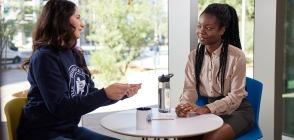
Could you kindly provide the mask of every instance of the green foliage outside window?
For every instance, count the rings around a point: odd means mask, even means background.
[[[34,10],[35,9],[31,6],[25,6],[24,9],[24,14],[33,14]]]
[[[119,72],[120,67],[119,63],[116,63],[115,57],[112,57],[115,55],[113,51],[111,49],[107,48],[99,50],[91,52],[91,58],[90,63],[92,67],[93,65],[94,67],[94,69],[97,70],[95,75],[92,71],[92,73],[94,78],[93,78],[97,87],[102,87],[106,85],[108,85],[112,83],[119,82],[116,80],[120,80],[120,82],[126,82],[126,79],[124,79],[123,75],[118,74]],[[90,66],[90,71],[91,69],[91,67]]]
[[[101,1],[84,0],[79,7],[83,20],[85,20],[85,25],[89,25],[89,32],[86,38],[93,42],[100,43],[94,45],[104,46],[104,47],[91,55],[91,66],[99,72],[99,77],[108,82],[122,80],[126,74],[131,61],[132,61],[141,55],[143,49],[147,47],[149,41],[153,40],[155,28],[161,32],[163,36],[167,34],[167,14],[164,14],[162,7],[162,1],[160,0],[155,4],[150,0],[135,1],[129,0],[124,1],[120,0],[99,0]],[[110,72],[114,72],[112,76],[110,76]],[[166,29],[161,26],[162,25],[166,26]],[[115,66],[115,70],[113,70],[113,65]]]

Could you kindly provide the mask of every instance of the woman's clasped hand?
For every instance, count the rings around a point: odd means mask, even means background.
[[[196,112],[198,114],[205,114],[210,113],[210,112],[209,108],[205,106],[201,107],[195,104],[189,103],[185,103],[187,104],[180,104],[176,107],[175,111],[176,109],[176,114],[180,117],[186,117],[188,116],[190,112]]]

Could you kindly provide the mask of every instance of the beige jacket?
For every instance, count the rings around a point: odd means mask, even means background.
[[[248,93],[245,91],[246,75],[246,61],[244,52],[238,48],[237,48],[229,44],[228,51],[227,61],[224,85],[224,95],[226,97],[206,105],[210,109],[212,114],[223,115],[230,114],[240,106],[242,99],[246,97]],[[205,50],[202,69],[200,77],[202,84],[199,88],[201,95],[209,97],[217,97],[221,96],[221,81],[217,77],[217,73],[220,65],[219,58],[222,46],[213,52],[210,59],[209,55],[205,48]],[[185,70],[185,78],[183,92],[180,98],[180,104],[189,103],[195,103],[198,98],[198,95],[196,89],[196,81],[195,76],[194,69],[196,50],[193,50],[189,55]]]

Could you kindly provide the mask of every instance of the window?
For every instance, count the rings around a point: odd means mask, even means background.
[[[284,37],[284,71],[283,82],[284,80],[283,87],[283,93],[282,97],[283,105],[283,110],[282,119],[283,117],[282,124],[282,131],[283,135],[294,138],[294,114],[293,110],[294,102],[294,58],[293,60],[294,54],[294,21],[293,23],[294,17],[294,1],[292,0],[286,0],[285,3],[285,16]]]
[[[99,51],[92,51],[89,59],[90,69],[93,73],[95,84],[99,89],[115,82],[128,83],[142,83],[142,89],[140,89],[138,94],[131,98],[110,106],[100,108],[94,112],[127,109],[138,107],[153,105],[157,105],[158,101],[158,76],[164,74],[168,74],[168,19],[167,8],[168,0],[115,0],[111,1],[107,0],[103,0],[95,2],[85,0],[80,3],[79,7],[82,19],[85,23],[83,24],[87,25],[81,38],[81,45],[84,50],[86,50],[91,47]],[[152,51],[155,45],[159,45],[159,51]]]

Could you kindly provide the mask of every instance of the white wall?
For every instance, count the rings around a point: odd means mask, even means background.
[[[190,0],[190,51],[191,51],[197,48],[198,42],[198,38],[196,34],[196,31],[198,23],[198,0]]]
[[[169,58],[168,62],[169,66],[169,73],[173,73],[174,77],[170,79],[171,93],[171,105],[172,107],[176,107],[179,103],[179,98],[182,92],[183,85],[184,81],[184,71],[186,64],[188,55],[190,51],[190,0],[170,0],[168,1],[169,5],[169,40]]]
[[[255,35],[254,40],[254,78],[262,82],[263,84],[263,93],[261,103],[259,122],[261,128],[264,136],[262,139],[267,140],[277,140],[281,139],[281,135],[274,137],[279,133],[274,131],[276,121],[274,115],[275,117],[275,104],[279,104],[275,102],[275,58],[276,36],[276,0],[255,0],[255,27],[254,31]],[[283,49],[282,43],[279,49]]]

